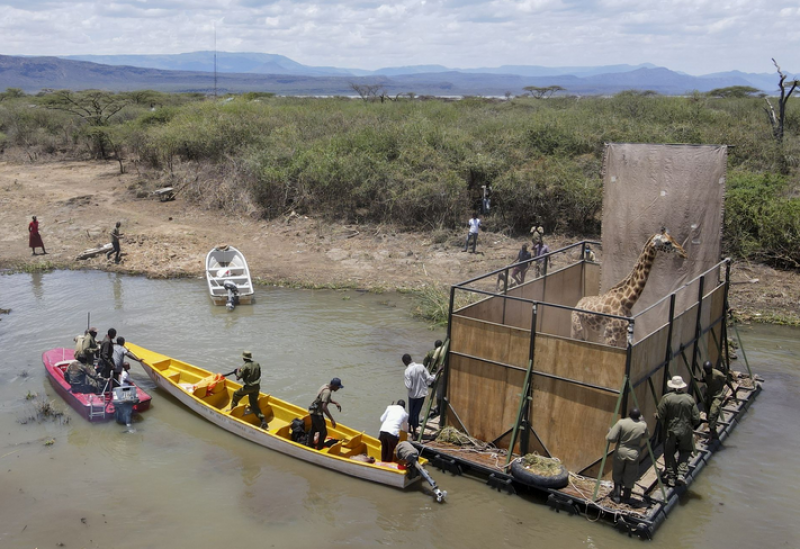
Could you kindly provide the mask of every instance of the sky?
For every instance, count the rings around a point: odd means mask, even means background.
[[[493,0],[397,0],[389,1],[281,0],[107,0],[103,2],[44,0],[0,0],[0,55],[170,54],[215,50],[220,51],[280,54],[305,65],[364,69],[435,64],[453,68],[497,67],[502,65],[583,66],[650,63],[694,75],[732,70],[774,74],[773,57],[791,76],[800,73],[800,0],[791,0]]]

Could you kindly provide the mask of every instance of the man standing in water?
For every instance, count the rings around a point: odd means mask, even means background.
[[[261,368],[259,363],[253,361],[251,351],[245,351],[241,354],[245,365],[235,371],[236,378],[242,380],[242,387],[238,389],[234,392],[230,407],[231,410],[236,407],[241,399],[246,395],[249,397],[250,410],[255,413],[260,421],[260,425],[261,429],[268,430],[268,425],[258,403],[260,391]]]
[[[323,449],[327,434],[327,428],[325,420],[326,415],[331,421],[332,428],[336,428],[337,424],[329,409],[329,404],[334,404],[341,413],[341,405],[332,398],[332,393],[344,387],[339,377],[334,377],[329,384],[323,385],[318,392],[317,396],[308,409],[311,420],[311,426],[308,436],[307,445],[318,450]]]
[[[120,260],[121,250],[119,240],[124,237],[124,234],[120,232],[121,222],[117,221],[115,225],[115,228],[109,233],[111,237],[112,241],[111,241],[113,248],[107,254],[107,259],[111,260],[110,259],[112,254],[116,254],[115,259],[115,263],[119,264]]]
[[[665,476],[669,486],[685,485],[685,477],[689,470],[688,461],[694,448],[693,441],[693,428],[698,426],[701,422],[699,411],[693,398],[685,392],[687,385],[680,376],[674,376],[666,385],[674,391],[664,395],[658,405],[656,416],[657,420],[661,421],[666,432],[666,440],[664,444]],[[675,454],[677,448],[678,458],[677,463]]]

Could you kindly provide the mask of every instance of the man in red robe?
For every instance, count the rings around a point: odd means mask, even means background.
[[[35,249],[38,247],[41,247],[43,251],[43,255],[47,253],[44,246],[42,239],[39,233],[39,224],[37,220],[36,216],[32,216],[32,220],[29,224],[28,231],[29,229],[29,246],[32,250],[32,255],[36,255]]]

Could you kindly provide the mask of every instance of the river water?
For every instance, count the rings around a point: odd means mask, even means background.
[[[152,409],[141,416],[132,433],[116,423],[89,424],[58,398],[46,378],[40,354],[51,347],[73,347],[72,337],[86,329],[87,313],[103,335],[110,325],[131,342],[220,372],[238,367],[242,350],[250,350],[263,367],[262,389],[301,405],[309,404],[319,386],[338,375],[346,387],[336,395],[344,410],[335,417],[346,425],[377,435],[380,415],[389,402],[404,396],[402,354],[408,352],[419,361],[435,339],[443,336],[409,315],[410,304],[402,296],[260,288],[253,306],[239,306],[232,313],[210,304],[203,280],[156,281],[110,273],[64,271],[0,276],[0,307],[13,309],[0,324],[0,548],[71,547],[131,548],[244,546],[275,547],[528,547],[541,544],[564,548],[640,547],[641,542],[583,518],[554,513],[541,503],[493,491],[478,480],[431,471],[449,498],[440,506],[418,488],[404,492],[344,476],[291,459],[231,435],[190,412],[154,386],[135,362],[132,376],[153,395]],[[800,487],[800,378],[798,330],[759,326],[740,329],[751,366],[767,380],[765,390],[656,535],[653,546],[674,548],[795,547],[800,531],[793,503]],[[66,423],[29,420],[41,398],[50,399],[72,419]]]

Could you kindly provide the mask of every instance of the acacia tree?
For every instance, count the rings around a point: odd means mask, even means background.
[[[732,86],[728,87],[714,89],[708,92],[709,97],[724,98],[743,98],[751,96],[751,95],[759,92],[760,90],[754,87],[748,86]]]
[[[131,102],[131,98],[126,95],[109,93],[98,90],[90,90],[82,92],[73,92],[69,90],[58,90],[44,96],[41,102],[42,106],[49,109],[66,111],[78,117],[89,126],[88,135],[102,158],[108,158],[108,141],[106,137],[106,132],[97,131],[97,128],[103,128],[109,125],[109,120]]]
[[[800,80],[787,81],[787,75],[784,74],[774,58],[771,58],[774,64],[780,77],[779,82],[780,96],[778,100],[779,105],[777,115],[773,106],[768,97],[764,97],[768,106],[765,110],[772,126],[772,132],[774,137],[778,143],[782,143],[784,134],[784,129],[786,110],[786,105],[790,97],[800,83]]]
[[[539,99],[547,98],[557,92],[566,91],[566,89],[558,85],[553,85],[551,86],[543,87],[531,86],[527,86],[522,88],[527,92],[534,98]]]
[[[382,97],[386,93],[381,84],[359,84],[351,81],[350,86],[364,101],[368,101],[374,97]]]

